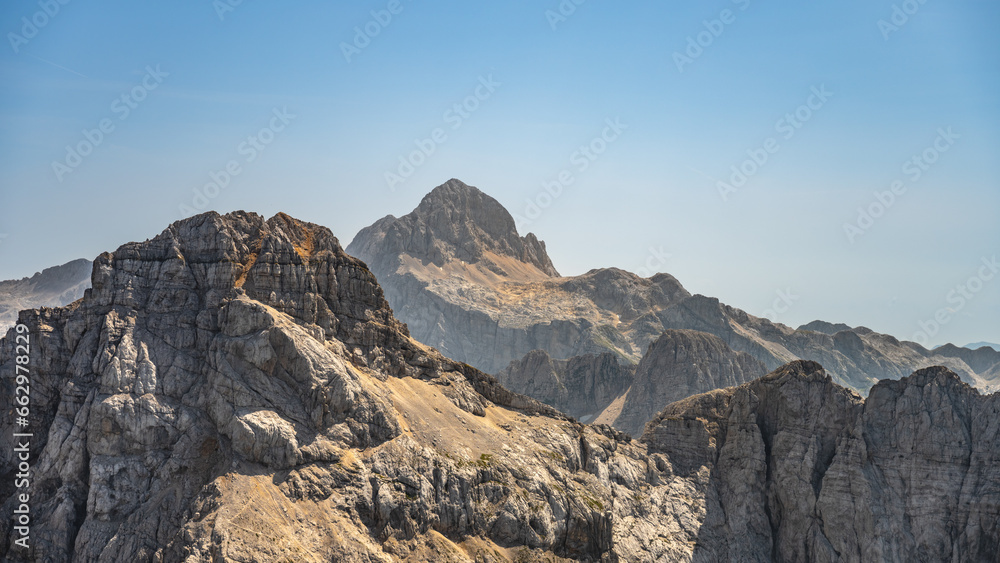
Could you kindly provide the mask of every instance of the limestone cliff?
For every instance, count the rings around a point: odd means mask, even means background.
[[[678,474],[707,478],[706,511],[693,561],[896,561],[996,561],[1000,548],[1000,394],[983,396],[943,367],[926,368],[898,381],[882,381],[872,388],[867,400],[834,384],[818,363],[798,361],[743,386],[714,391],[672,404],[647,425],[642,441],[671,459]]]
[[[387,217],[360,231],[346,250],[365,261],[377,276],[398,318],[406,322],[414,337],[446,354],[494,374],[534,349],[541,349],[558,359],[610,351],[627,363],[637,363],[645,348],[663,329],[650,315],[689,295],[672,276],[663,273],[647,280],[618,269],[598,269],[576,277],[559,277],[542,244],[532,233],[520,238],[510,215],[495,199],[457,180],[451,180],[429,193],[415,210],[402,218]]]

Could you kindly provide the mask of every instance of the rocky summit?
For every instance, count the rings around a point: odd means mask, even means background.
[[[378,270],[395,264],[383,265],[380,258],[390,258],[395,255],[404,255],[424,261],[441,268],[454,262],[473,265],[481,269],[501,276],[512,275],[520,277],[558,277],[557,273],[546,252],[545,245],[530,233],[523,238],[517,235],[514,219],[496,200],[454,178],[429,193],[412,213],[399,219],[389,215],[359,232],[349,250],[353,255],[373,257],[372,267]],[[503,266],[516,265],[518,271],[509,272]]]
[[[28,366],[31,402],[26,422],[11,408],[0,409],[0,556],[3,561],[69,562],[478,562],[553,561],[647,562],[698,561],[995,561],[1000,544],[1000,395],[984,396],[946,368],[931,368],[873,386],[867,400],[835,383],[817,363],[797,361],[755,380],[675,401],[648,423],[640,441],[602,424],[585,425],[533,399],[507,390],[492,377],[414,340],[393,314],[375,277],[364,263],[347,255],[328,229],[280,214],[270,219],[239,211],[225,216],[210,212],[173,224],[156,238],[100,255],[92,266],[92,286],[82,299],[62,308],[21,311],[19,317],[31,344],[26,365],[13,328],[0,343],[0,397],[15,396],[15,365]],[[677,335],[655,346],[650,358],[714,349],[717,371],[689,373],[723,384],[752,373],[753,362],[706,337]],[[558,379],[602,363],[599,355],[588,364],[552,368]],[[606,397],[627,381],[628,372],[591,395]],[[27,484],[15,478],[26,450]],[[18,530],[23,505],[29,522]]]

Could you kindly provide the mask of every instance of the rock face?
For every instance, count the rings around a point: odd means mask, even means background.
[[[82,297],[85,289],[90,288],[91,261],[82,259],[78,259],[59,266],[50,267],[30,277],[17,280],[0,281],[0,331],[5,331],[15,324],[19,310],[43,307],[56,307],[66,305]]]
[[[628,392],[620,412],[611,425],[634,436],[640,436],[646,423],[662,410],[663,406],[686,398],[690,396],[726,387],[735,387],[764,375],[767,371],[763,364],[745,352],[734,352],[719,338],[707,333],[689,330],[668,330],[650,346],[637,367],[634,382]]]
[[[706,514],[693,557],[694,561],[996,561],[1000,543],[1000,395],[982,396],[944,367],[927,368],[899,381],[883,381],[873,387],[867,400],[834,384],[817,363],[798,361],[745,385],[698,395],[670,405],[648,425],[642,439],[654,451],[668,456],[679,475],[705,475],[709,484],[706,494]]]
[[[996,382],[1000,382],[1000,362],[982,375],[982,379],[987,381]],[[992,386],[991,391],[995,393],[998,389],[998,385],[995,383]]]
[[[30,414],[0,408],[0,561],[169,563],[454,561],[458,562],[573,561],[994,561],[999,544],[998,396],[984,397],[942,367],[874,387],[867,403],[831,381],[817,364],[797,362],[761,379],[673,403],[648,426],[641,443],[605,425],[582,425],[548,406],[504,388],[491,376],[452,360],[411,338],[394,317],[374,277],[362,262],[345,254],[329,230],[280,214],[270,219],[239,211],[223,216],[210,212],[174,224],[153,240],[125,245],[94,261],[91,290],[68,307],[21,311],[30,350],[19,349],[14,328],[0,342],[0,398],[30,393]],[[13,520],[25,503],[31,532],[25,537]],[[15,366],[23,366],[30,391],[18,391]],[[15,477],[25,463],[28,484]]]
[[[519,238],[509,213],[499,203],[475,188],[454,179],[432,191],[413,212],[399,219],[389,216],[360,231],[346,250],[370,264],[398,318],[406,323],[415,339],[490,373],[497,373],[535,349],[545,350],[553,359],[565,360],[578,355],[613,353],[624,363],[638,363],[647,347],[667,329],[690,329],[714,334],[735,351],[746,352],[772,370],[797,358],[821,362],[836,382],[864,393],[880,379],[898,379],[926,366],[945,365],[967,382],[985,390],[1000,388],[1000,380],[986,375],[1000,360],[1000,352],[989,352],[993,361],[972,356],[951,346],[932,350],[863,328],[817,321],[796,329],[754,316],[709,297],[689,294],[674,277],[662,273],[646,279],[615,268],[597,269],[575,277],[559,277],[540,242],[532,234]]]
[[[627,392],[633,383],[635,366],[621,364],[613,354],[575,356],[568,360],[553,360],[545,351],[537,350],[528,353],[522,360],[512,362],[508,367],[497,374],[497,380],[505,387],[538,400],[585,422],[592,421],[615,400]],[[645,418],[644,422],[657,412],[658,408]]]

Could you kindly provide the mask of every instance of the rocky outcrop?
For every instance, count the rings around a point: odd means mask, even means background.
[[[59,266],[50,267],[30,277],[17,280],[0,281],[0,331],[4,332],[16,322],[19,310],[44,307],[56,307],[66,305],[82,297],[84,290],[90,287],[91,261],[82,259],[78,259]]]
[[[186,519],[193,499],[224,469],[242,461],[274,470],[337,458],[338,447],[375,445],[400,434],[400,426],[385,400],[362,386],[360,375],[346,367],[345,358],[382,363],[389,374],[406,368],[399,346],[389,353],[376,352],[374,343],[391,344],[405,339],[402,325],[393,319],[373,277],[360,263],[344,254],[329,231],[298,223],[280,215],[267,222],[256,216],[239,213],[223,217],[211,213],[175,225],[148,243],[134,243],[98,257],[93,266],[93,288],[71,308],[22,312],[20,319],[33,335],[31,428],[37,437],[32,442],[33,554],[63,560],[150,558],[170,544]],[[6,367],[14,364],[14,337],[3,341],[2,361]],[[4,432],[3,468],[14,467],[10,433]],[[13,428],[13,413],[5,413],[4,428]],[[12,380],[4,378],[5,396],[12,396]],[[11,542],[8,516],[0,529]],[[9,517],[13,497],[3,507]]]
[[[863,413],[852,428],[848,442],[840,448],[828,472],[819,499],[819,513],[824,520],[832,548],[846,558],[861,560],[911,561],[915,560],[964,561],[995,560],[1000,550],[1000,490],[997,486],[1000,463],[1000,395],[982,396],[943,367],[926,368],[901,381],[884,381],[872,388]],[[833,534],[834,530],[851,524],[857,535]]]
[[[1000,395],[982,396],[944,367],[927,368],[899,381],[883,381],[873,387],[867,400],[836,385],[817,363],[798,361],[743,386],[697,395],[669,406],[648,425],[641,440],[670,459],[678,475],[707,475],[706,514],[693,557],[694,561],[995,561],[1000,543],[1000,450]]]
[[[744,352],[734,352],[719,338],[710,334],[691,330],[668,330],[650,346],[637,367],[634,382],[629,390],[619,414],[612,423],[614,427],[635,436],[641,435],[644,427],[666,405],[694,395],[726,387],[735,387],[764,375],[767,371],[763,364]]]
[[[716,336],[700,331],[669,329],[650,345],[637,366],[620,363],[613,354],[575,356],[567,360],[555,360],[542,350],[532,351],[497,374],[497,379],[505,386],[517,392],[537,399],[583,421],[608,424],[633,436],[640,436],[645,424],[667,405],[690,396],[720,388],[739,385],[767,373],[764,365],[745,352],[735,352]]]
[[[513,362],[495,377],[505,387],[538,400],[585,422],[590,422],[616,399],[628,391],[633,382],[635,366],[621,364],[613,354],[575,356],[568,360],[554,360],[544,350],[534,350],[523,358]]]

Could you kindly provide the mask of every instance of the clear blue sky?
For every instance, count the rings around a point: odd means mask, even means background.
[[[329,226],[346,244],[359,229],[386,214],[406,214],[431,188],[455,176],[495,196],[543,240],[564,275],[604,266],[670,271],[690,289],[794,326],[815,318],[866,326],[909,339],[942,308],[953,309],[928,343],[1000,340],[1000,278],[970,282],[962,299],[948,292],[980,274],[983,259],[1000,253],[1000,3],[983,0],[903,2],[895,17],[891,0],[770,3],[754,0],[689,3],[585,1],[561,20],[559,1],[393,2],[381,0],[348,3],[244,1],[227,12],[211,1],[180,2],[53,1],[59,12],[49,17],[37,2],[6,2],[1,10],[0,105],[0,280],[29,275],[42,268],[153,236],[182,215],[181,206],[289,214]],[[232,162],[238,172],[214,198],[201,202],[193,193]],[[429,153],[403,182],[388,182],[420,139]],[[729,192],[733,165],[753,172],[741,187]],[[541,187],[564,173],[566,184],[552,200]],[[890,191],[896,180],[898,193],[886,210],[873,193]],[[87,147],[101,141],[78,162],[65,147]],[[927,151],[934,164],[906,162]],[[859,220],[859,207],[873,210],[880,217]],[[607,120],[628,128],[613,132]]]

